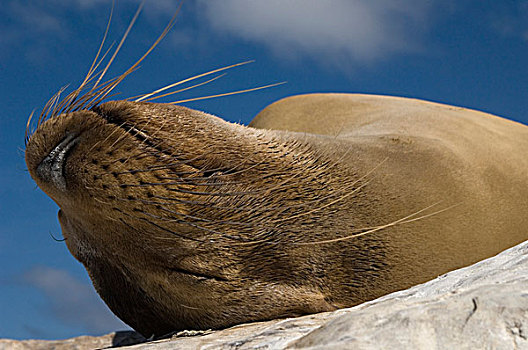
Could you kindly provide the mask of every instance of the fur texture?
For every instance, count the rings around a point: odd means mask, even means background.
[[[69,251],[86,267],[99,294],[118,316],[145,336],[166,334],[174,330],[220,328],[244,322],[326,311],[353,305],[430,279],[450,270],[481,260],[528,238],[528,161],[523,153],[528,147],[528,127],[479,112],[415,100],[363,95],[322,94],[293,97],[275,103],[259,114],[249,127],[229,123],[208,114],[174,105],[122,101],[110,102],[55,116],[41,123],[27,144],[26,159],[30,173],[40,187],[61,207],[59,218]],[[63,162],[53,155],[63,152]],[[61,175],[66,187],[57,185]]]

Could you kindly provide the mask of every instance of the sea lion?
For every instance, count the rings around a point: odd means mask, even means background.
[[[95,88],[106,71],[94,80],[97,57],[82,85],[63,100],[51,99],[26,145],[26,162],[32,178],[61,208],[58,216],[68,249],[86,268],[98,293],[116,315],[145,336],[160,336],[176,330],[221,328],[240,323],[333,310],[353,305],[430,279],[450,270],[481,260],[528,238],[528,158],[523,154],[528,147],[528,126],[480,112],[423,101],[393,97],[346,94],[317,94],[292,97],[276,102],[257,115],[249,127],[226,122],[216,116],[176,105],[143,102],[151,93],[133,101],[100,102],[145,56],[119,77]],[[86,89],[87,82],[96,80],[94,87]]]
[[[480,112],[411,99],[349,94],[317,94],[286,98],[263,110],[248,127],[229,123],[211,115],[175,105],[121,101],[109,102],[84,110],[59,115],[42,123],[27,143],[26,160],[31,175],[40,187],[60,206],[59,218],[68,249],[86,268],[99,294],[116,315],[144,335],[161,335],[174,330],[220,328],[244,322],[332,310],[353,305],[427,280],[450,270],[476,262],[528,238],[528,160],[521,151],[528,148],[528,127],[520,124]]]

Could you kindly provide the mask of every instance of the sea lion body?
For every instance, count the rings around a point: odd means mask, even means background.
[[[119,317],[146,336],[163,334],[180,329],[220,328],[239,323],[331,310],[352,305],[431,279],[452,269],[476,262],[528,238],[528,160],[522,152],[528,148],[528,127],[480,112],[411,99],[347,94],[318,94],[287,98],[267,107],[247,127],[230,123],[204,113],[173,105],[117,101],[54,117],[42,123],[27,144],[26,163],[36,183],[61,206],[59,218],[69,250],[86,267],[100,296]]]
[[[408,98],[354,94],[310,94],[283,99],[266,108],[250,123],[252,127],[294,131],[319,135],[323,138],[334,138],[341,141],[354,151],[341,161],[353,168],[367,170],[387,156],[386,162],[376,172],[381,176],[367,187],[386,196],[378,205],[377,212],[398,216],[439,201],[447,205],[454,204],[458,206],[435,218],[429,218],[412,228],[406,226],[404,231],[410,230],[415,234],[400,238],[414,248],[403,255],[416,254],[418,270],[451,269],[473,263],[528,238],[528,158],[522,150],[528,149],[528,126],[478,111]],[[328,148],[337,149],[329,141]],[[437,262],[444,266],[433,266]]]

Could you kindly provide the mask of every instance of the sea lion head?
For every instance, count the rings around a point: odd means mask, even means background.
[[[336,200],[343,192],[330,195],[349,181],[333,174],[330,179],[324,172],[329,162],[298,140],[288,140],[279,133],[267,132],[227,122],[208,114],[175,105],[121,101],[116,101],[52,117],[41,124],[27,142],[26,161],[31,175],[37,183],[60,207],[59,218],[66,243],[72,254],[85,265],[100,295],[117,315],[144,335],[159,335],[178,329],[217,328],[252,320],[258,320],[330,310],[337,308],[322,292],[326,262],[319,247],[299,249],[294,244],[314,239],[311,232],[321,232],[321,225],[333,226],[333,230],[339,230],[339,217],[335,215]],[[315,205],[326,209],[313,211]]]
[[[106,82],[102,80],[128,33],[128,29],[105,67],[96,73],[104,58],[99,59],[104,39],[86,77],[76,90],[60,100],[60,91],[45,106],[33,134],[26,138],[26,162],[32,179],[60,206],[59,220],[68,249],[86,268],[98,293],[116,315],[145,336],[160,336],[176,330],[220,328],[241,323],[331,310],[364,300],[380,282],[385,251],[384,243],[378,239],[343,240],[362,230],[361,219],[369,215],[369,202],[356,203],[353,199],[364,185],[363,178],[341,162],[343,147],[333,138],[307,143],[307,135],[269,130],[261,130],[227,122],[215,116],[176,105],[146,102],[174,93],[158,93],[185,82],[247,63],[235,64],[177,82],[136,99],[102,103],[113,89],[128,75],[132,73],[173,26],[176,14],[155,42],[140,59],[121,75]],[[336,250],[315,243],[336,240],[342,241]],[[140,13],[141,5],[130,23],[129,30]]]

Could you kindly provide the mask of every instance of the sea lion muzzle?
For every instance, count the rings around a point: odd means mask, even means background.
[[[51,183],[58,188],[62,190],[66,190],[66,182],[64,178],[63,167],[68,152],[77,144],[76,135],[68,135],[65,139],[58,144],[42,161],[38,166],[36,170],[36,174],[42,181],[46,181]]]

